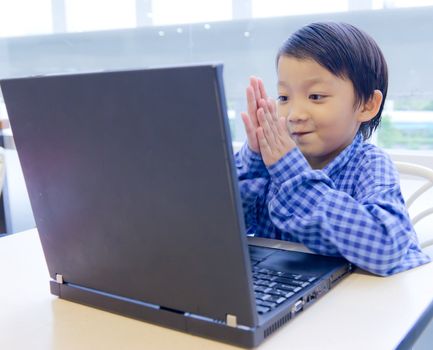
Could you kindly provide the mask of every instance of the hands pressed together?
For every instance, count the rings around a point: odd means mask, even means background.
[[[275,163],[291,150],[297,146],[290,136],[286,124],[286,118],[277,116],[276,101],[267,96],[262,80],[255,77],[250,77],[250,84],[247,88],[246,92],[247,96],[248,113],[242,112],[241,115],[246,131],[249,148],[256,153],[260,153],[266,166],[269,166]]]

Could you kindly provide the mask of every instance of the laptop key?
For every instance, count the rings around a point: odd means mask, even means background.
[[[266,294],[267,296],[267,294],[256,292],[254,292],[254,296],[255,295],[257,300],[260,299],[262,299]]]
[[[304,287],[309,285],[309,282],[305,282],[291,279],[283,278],[284,277],[279,277],[274,280],[276,282],[278,282],[284,284],[292,285],[297,286]]]
[[[258,292],[255,292],[256,303],[258,301],[256,300],[261,300],[266,301],[269,297],[271,295]]]
[[[271,299],[271,295],[269,294],[264,294],[261,298],[261,300],[266,301],[270,300]]]
[[[257,305],[256,307],[259,314],[263,314],[271,310],[270,309],[269,307],[261,306]]]
[[[276,286],[277,284],[278,283],[264,280],[253,280],[253,285],[257,286],[270,287],[272,288]]]
[[[287,290],[287,291],[296,293],[302,289],[301,287],[298,287],[290,285],[281,284],[277,284],[275,287],[275,288],[283,290]]]
[[[280,291],[284,293],[285,293],[284,297],[287,298],[288,298],[295,294],[294,292],[290,292]],[[279,291],[281,290],[277,290]]]
[[[307,282],[312,282],[317,279],[315,276],[298,275],[294,275],[292,278],[298,281]],[[281,277],[285,277],[287,276],[283,276]]]
[[[290,279],[298,279],[303,276],[299,274],[288,273],[282,272],[278,275],[281,277],[287,278]]]
[[[261,273],[262,273],[272,276],[279,276],[283,273],[281,272],[272,270],[264,268],[263,268],[258,271]]]
[[[272,288],[267,287],[263,286],[254,286],[254,291],[257,292],[263,293],[267,293],[273,290],[272,289]]]
[[[254,281],[254,285],[260,286],[264,286],[268,287],[270,282],[269,280],[263,280],[259,279],[259,280]]]
[[[267,301],[274,302],[278,304],[279,304],[285,301],[287,299],[284,297],[282,297],[274,295],[267,295],[270,297],[265,300]]]
[[[256,274],[255,274],[254,278],[255,277],[259,279],[267,280],[271,280],[272,276],[272,275],[265,274],[260,273]]]
[[[269,294],[281,297],[287,298],[294,294],[293,292],[284,291],[284,290],[275,289],[271,289],[271,290],[267,292]]]
[[[271,308],[275,308],[277,305],[277,303],[267,301],[257,300],[256,299],[256,303],[257,305]]]

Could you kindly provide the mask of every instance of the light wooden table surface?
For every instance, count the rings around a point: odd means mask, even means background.
[[[59,299],[49,293],[49,277],[36,229],[0,238],[0,348],[5,350],[24,349],[64,350],[109,349],[235,349],[235,347],[131,319]],[[269,337],[258,349],[266,349],[342,349],[383,350],[396,348],[408,332],[423,328],[422,321],[431,318],[433,297],[433,263],[391,277],[383,278],[356,272],[344,280],[314,305]]]

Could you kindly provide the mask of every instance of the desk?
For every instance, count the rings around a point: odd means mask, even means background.
[[[73,349],[131,350],[136,349],[237,349],[236,347],[197,337],[62,300],[49,293],[49,277],[36,229],[0,238],[0,348],[9,350],[22,349],[60,350]],[[403,341],[402,345],[410,345],[433,314],[433,262],[408,272],[386,278],[382,278],[358,272],[352,274],[316,303],[267,339],[258,349],[262,350],[269,349],[352,349],[394,349]]]

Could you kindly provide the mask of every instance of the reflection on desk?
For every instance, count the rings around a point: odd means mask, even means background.
[[[49,277],[36,229],[0,238],[0,277],[2,281],[0,291],[0,349],[108,349],[235,349],[235,347],[168,329],[59,299],[49,293]],[[429,264],[391,277],[384,278],[356,272],[344,280],[314,305],[300,314],[298,318],[284,326],[261,345],[259,349],[348,349],[393,349],[400,345],[405,348],[410,346],[433,314],[433,264]]]

